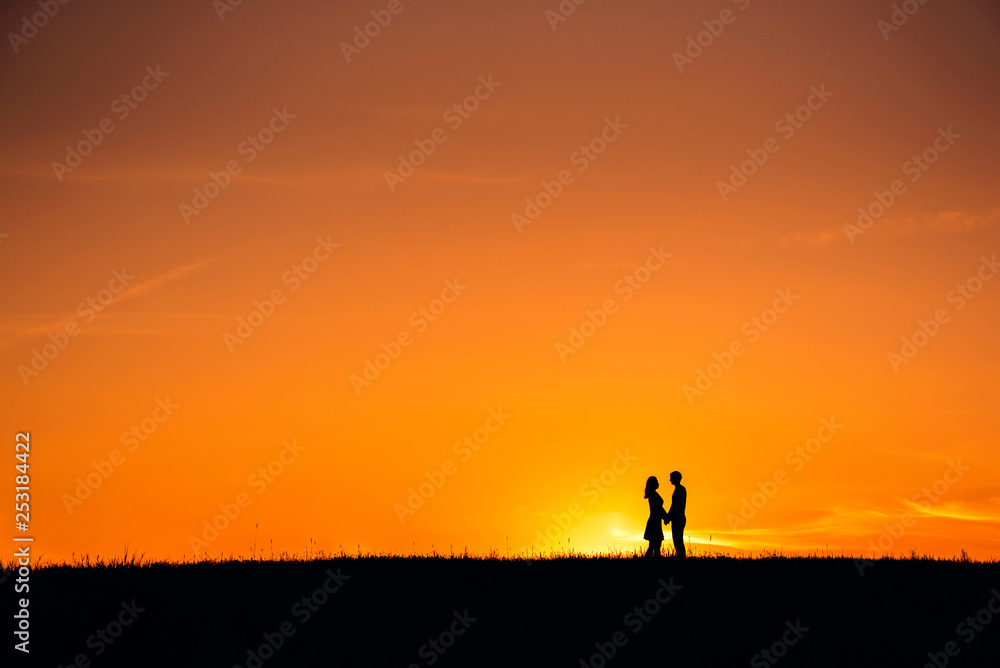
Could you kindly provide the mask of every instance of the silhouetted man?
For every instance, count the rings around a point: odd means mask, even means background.
[[[683,559],[686,555],[683,539],[683,533],[686,523],[686,488],[680,484],[682,476],[680,472],[674,470],[670,475],[670,481],[675,487],[671,500],[671,505],[665,521],[672,524],[672,535],[677,557]]]

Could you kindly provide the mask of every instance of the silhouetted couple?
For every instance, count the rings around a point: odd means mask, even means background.
[[[677,557],[682,559],[686,557],[685,549],[683,541],[683,533],[686,523],[685,511],[686,507],[686,489],[680,483],[682,477],[680,472],[675,471],[670,474],[670,481],[675,487],[671,500],[671,505],[669,511],[664,511],[664,501],[657,491],[659,484],[655,476],[649,477],[646,483],[644,498],[648,499],[650,512],[644,535],[644,539],[649,541],[649,547],[646,553],[645,557],[658,558],[661,554],[661,548],[664,536],[660,521],[672,525],[672,535]]]

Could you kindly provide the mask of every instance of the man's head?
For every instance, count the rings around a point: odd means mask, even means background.
[[[682,478],[682,474],[678,471],[673,471],[670,475],[670,482],[675,485],[680,484]]]

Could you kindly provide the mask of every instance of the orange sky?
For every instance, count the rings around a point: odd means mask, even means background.
[[[548,532],[553,544],[588,550],[640,546],[647,510],[642,494],[645,477],[682,471],[689,496],[687,531],[694,542],[748,549],[889,551],[998,556],[998,314],[1000,287],[989,262],[1000,250],[998,95],[1000,10],[987,0],[925,4],[897,30],[886,31],[892,3],[588,1],[557,22],[558,2],[243,3],[219,17],[218,2],[176,2],[66,4],[36,32],[23,26],[36,3],[7,2],[0,15],[8,43],[2,58],[2,286],[0,348],[6,434],[31,430],[32,529],[37,551],[51,558],[118,553],[125,544],[155,558],[179,558],[194,551],[248,554],[252,544],[301,554],[312,540],[325,550],[523,549]],[[347,48],[375,11],[387,24],[361,48]],[[873,212],[866,230],[855,227],[860,206]],[[401,153],[422,164],[400,172]]]

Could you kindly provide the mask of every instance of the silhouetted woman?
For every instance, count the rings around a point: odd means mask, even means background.
[[[661,547],[664,537],[661,523],[667,517],[663,507],[665,502],[657,491],[659,484],[656,476],[650,476],[647,480],[645,488],[644,498],[648,499],[650,512],[644,535],[644,539],[649,541],[649,548],[644,556],[654,558],[661,557]]]

